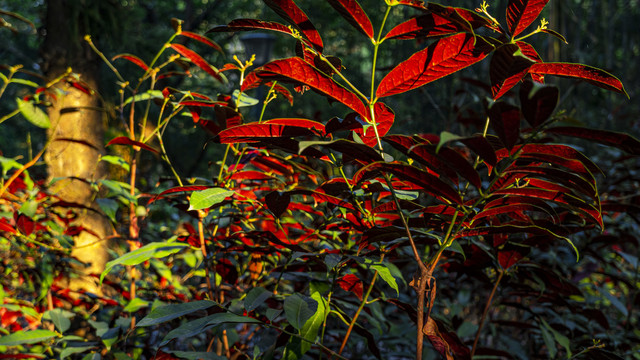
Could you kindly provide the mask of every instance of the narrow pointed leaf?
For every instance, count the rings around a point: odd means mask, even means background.
[[[494,46],[482,37],[462,33],[438,40],[423,50],[416,53],[407,60],[401,63],[389,72],[381,81],[376,91],[376,97],[382,97],[401,93],[414,89],[463,69],[481,60],[494,50]]]
[[[534,22],[548,2],[550,0],[510,0],[507,9],[506,17],[507,19],[507,25],[512,37],[516,36],[526,29],[530,25]]]
[[[444,17],[435,13],[429,13],[408,20],[396,26],[385,35],[385,39],[409,39],[424,38],[447,35],[466,31],[470,30],[469,26],[464,26],[464,24]]]
[[[189,246],[188,244],[173,242],[153,242],[133,251],[129,252],[118,258],[109,262],[105,265],[105,269],[100,276],[100,284],[105,276],[117,265],[136,265],[153,258],[162,258],[180,251]]]
[[[430,194],[436,197],[445,199],[450,202],[458,204],[462,203],[460,196],[452,187],[433,175],[412,166],[399,163],[389,163],[377,162],[368,165],[359,170],[353,177],[354,181],[359,182],[376,176],[381,172],[391,173],[398,178],[412,183],[421,187]]]
[[[263,78],[281,80],[303,84],[312,88],[318,92],[347,106],[365,118],[369,116],[366,108],[360,99],[356,95],[339,84],[319,70],[298,57],[294,57],[270,62],[257,71],[257,75]]]
[[[186,323],[172,330],[166,334],[159,345],[159,346],[163,346],[174,339],[188,337],[201,333],[208,329],[221,324],[228,323],[260,323],[259,320],[244,316],[237,315],[232,313],[224,312],[222,313],[216,313],[203,318],[196,319]]]
[[[292,137],[303,136],[312,136],[316,134],[315,132],[308,128],[300,126],[286,125],[263,123],[251,123],[233,127],[220,131],[214,140],[223,144],[227,144],[247,142],[257,142],[264,138]]]
[[[344,139],[340,139],[332,141],[316,141],[300,142],[300,152],[309,146],[321,146],[336,151],[353,158],[358,161],[365,163],[375,162],[381,160],[381,155],[370,146],[369,146]]]
[[[187,37],[198,41],[207,45],[220,52],[222,52],[222,48],[217,44],[211,40],[206,37],[203,36],[192,32],[186,31],[181,31],[179,35]]]
[[[150,68],[148,66],[143,60],[136,56],[131,54],[121,54],[114,56],[111,61],[121,58],[129,61],[133,63],[144,70],[145,71],[146,71]]]
[[[591,140],[598,143],[618,148],[632,155],[640,155],[640,141],[632,136],[625,133],[580,127],[555,127],[544,130],[545,132],[560,135],[581,138]]]
[[[205,60],[199,55],[195,52],[191,50],[180,44],[170,44],[171,48],[181,55],[187,58],[196,65],[200,68],[219,81],[224,82],[223,78],[216,69],[215,69]]]
[[[293,25],[304,34],[304,35],[310,42],[317,51],[322,52],[323,48],[323,42],[317,30],[304,12],[297,6],[293,0],[264,0],[265,4],[274,10],[279,15],[288,22]]]
[[[481,180],[478,173],[468,161],[453,149],[445,147],[436,152],[436,145],[430,144],[420,144],[409,149],[408,155],[435,171],[448,169],[454,172],[454,177],[456,173],[468,180],[471,184],[477,188],[481,188]],[[452,182],[457,183],[457,178]],[[434,161],[434,158],[438,159],[440,161]],[[443,175],[447,172],[444,170]]]
[[[279,32],[284,33],[288,35],[292,35],[292,30],[288,27],[284,25],[279,23],[254,19],[236,19],[228,23],[230,24],[215,27],[207,31],[207,33],[212,32],[231,32],[240,31],[263,30],[270,30]]]
[[[620,80],[606,71],[593,67],[581,64],[569,63],[538,63],[533,65],[529,69],[529,73],[543,75],[552,75],[564,77],[576,78],[584,80],[602,88],[624,94],[628,97],[629,96]]]
[[[198,311],[207,309],[218,304],[209,300],[202,300],[200,301],[196,301],[184,303],[159,306],[154,309],[145,317],[135,325],[139,327],[143,327],[155,325]]]
[[[154,153],[158,154],[159,152],[155,149],[144,143],[134,140],[132,140],[125,136],[121,136],[115,138],[108,142],[106,146],[117,145],[127,145],[141,148]]]
[[[329,4],[333,7],[353,26],[360,32],[372,39],[374,38],[374,33],[372,25],[369,18],[358,2],[355,0],[328,0]]]
[[[170,194],[190,192],[209,189],[210,187],[211,186],[199,185],[195,185],[191,186],[186,186],[176,187],[162,191],[162,192],[151,199],[149,203],[151,203],[155,201],[165,197],[165,196]]]
[[[17,331],[8,335],[0,337],[0,346],[15,346],[27,344],[33,344],[48,340],[58,336],[56,332],[48,330],[36,329],[38,330],[24,331]]]

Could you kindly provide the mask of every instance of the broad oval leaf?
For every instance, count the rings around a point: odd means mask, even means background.
[[[533,65],[529,69],[529,73],[540,75],[552,75],[564,77],[576,78],[584,80],[604,89],[610,90],[629,96],[620,80],[611,74],[603,70],[593,67],[581,64],[569,63],[538,63]]]
[[[553,86],[548,86],[527,80],[520,87],[519,95],[522,112],[526,121],[534,128],[545,122],[553,113],[559,101],[559,91],[557,87]]]
[[[524,55],[516,44],[507,44],[498,48],[493,55],[490,64],[490,69],[491,89],[494,100],[499,98],[512,88],[527,74],[527,70],[536,62]]]
[[[512,37],[516,36],[526,29],[530,24],[534,22],[548,2],[550,0],[510,0],[506,12],[507,25]]]
[[[316,135],[316,133],[307,127],[299,126],[264,123],[251,123],[233,127],[220,131],[214,140],[222,144],[227,144],[249,142],[256,142],[262,139],[287,137],[310,136]]]
[[[294,293],[286,298],[284,302],[284,309],[286,318],[290,325],[299,330],[303,328],[304,324],[313,316],[317,309],[310,308],[308,303],[298,294]]]
[[[494,50],[494,46],[482,37],[469,34],[462,33],[438,40],[423,50],[416,53],[390,71],[381,81],[376,91],[376,97],[382,97],[401,93],[414,89],[463,69],[481,60]]]
[[[100,284],[106,275],[117,265],[137,265],[152,258],[162,258],[178,252],[190,245],[187,244],[169,241],[165,242],[153,242],[135,250],[127,253],[118,258],[106,263],[105,268],[100,277]]]
[[[269,291],[262,287],[255,287],[248,292],[243,302],[245,310],[249,312],[255,310],[259,306],[266,300],[272,296],[273,296],[273,292]]]
[[[155,308],[145,317],[135,325],[139,327],[143,327],[155,325],[201,310],[207,309],[217,304],[216,302],[208,300],[199,300],[201,301],[196,301],[184,303],[159,306]]]
[[[170,47],[176,51],[176,52],[185,57],[195,64],[200,68],[219,81],[223,83],[225,82],[224,79],[217,70],[199,55],[195,52],[180,44],[170,44]]]
[[[26,331],[20,330],[5,336],[0,337],[0,346],[15,346],[27,344],[33,344],[48,340],[58,336],[56,332],[48,330],[38,329],[36,330]]]
[[[16,98],[18,109],[24,118],[32,124],[38,127],[48,129],[51,125],[49,118],[45,112],[37,106],[35,105],[33,101],[26,101],[19,98]]]
[[[358,2],[355,0],[327,0],[331,6],[335,8],[346,20],[360,32],[372,39],[374,38],[374,31],[369,18]]]
[[[505,102],[496,102],[488,109],[488,113],[492,127],[500,139],[507,149],[512,149],[519,139],[520,133],[521,112],[519,108]]]
[[[264,0],[265,4],[271,8],[284,19],[301,31],[317,51],[322,52],[323,48],[323,43],[320,35],[305,13],[297,6],[293,0]]]
[[[304,84],[312,88],[318,92],[343,104],[350,108],[365,118],[368,118],[368,113],[366,108],[357,95],[337,83],[331,78],[299,57],[294,57],[270,62],[256,71],[258,76],[264,78],[274,78],[278,80]]]
[[[409,39],[424,38],[447,35],[466,31],[469,29],[459,22],[453,21],[435,13],[429,13],[408,20],[396,26],[387,33],[384,38],[387,39]]]
[[[206,209],[225,200],[227,197],[231,196],[236,192],[222,188],[215,187],[204,190],[194,191],[191,195],[189,201],[189,211],[194,210]]]

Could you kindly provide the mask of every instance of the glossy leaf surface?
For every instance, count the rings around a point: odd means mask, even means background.
[[[602,88],[624,94],[628,96],[620,80],[606,71],[593,67],[581,64],[567,63],[538,63],[533,65],[529,69],[529,73],[541,75],[551,75],[574,78],[582,79]]]
[[[513,37],[517,36],[536,20],[536,19],[548,2],[550,0],[510,0],[507,9],[506,15],[508,28],[511,35]]]
[[[199,55],[195,52],[180,44],[170,44],[171,48],[181,55],[187,58],[196,65],[200,68],[219,81],[224,83],[224,80],[217,70],[213,68],[210,64]]]

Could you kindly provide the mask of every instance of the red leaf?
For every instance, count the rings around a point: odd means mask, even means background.
[[[490,77],[492,86],[491,89],[494,100],[499,98],[516,85],[527,73],[527,71],[535,62],[522,54],[518,46],[514,44],[507,44],[495,50],[490,63]]]
[[[345,291],[352,292],[361,300],[363,295],[363,284],[361,280],[357,276],[353,274],[347,274],[336,281],[338,286]]]
[[[301,127],[309,129],[313,129],[318,135],[323,136],[325,135],[325,126],[321,123],[312,120],[300,118],[277,118],[275,119],[271,119],[263,122],[263,123],[281,125],[288,125],[297,127]]]
[[[0,218],[0,231],[14,234],[17,232],[12,226],[8,224],[8,221],[4,218]]]
[[[376,91],[376,96],[381,97],[393,95],[411,90],[451,74],[469,66],[481,60],[494,50],[494,46],[481,37],[463,33],[437,40],[425,49],[416,53],[407,60],[401,63],[389,72],[381,81]]]
[[[35,222],[30,218],[26,216],[21,214],[22,215],[19,215],[16,221],[16,226],[22,234],[28,236],[32,233],[33,233],[35,226]]]
[[[640,155],[640,141],[637,139],[627,134],[623,133],[597,129],[593,129],[581,127],[555,127],[544,130],[545,132],[560,135],[581,138],[591,140],[606,145],[616,147],[632,155]]]
[[[472,30],[468,22],[463,19],[460,21],[455,21],[449,18],[433,13],[429,13],[408,20],[398,25],[392,29],[385,35],[385,39],[406,39],[425,38],[452,34]]]
[[[509,250],[507,251],[502,251],[498,252],[498,261],[502,269],[506,270],[515,264],[523,258],[523,256],[520,252],[513,250]]]
[[[447,360],[454,360],[454,355],[453,350],[447,341],[440,332],[437,324],[433,318],[428,317],[427,322],[423,328],[423,332],[434,348],[437,351]]]
[[[201,35],[191,32],[187,31],[183,31],[178,34],[195,40],[196,40],[209,46],[220,52],[222,52],[222,48],[217,44],[209,39]]]
[[[310,87],[322,94],[337,101],[342,103],[355,111],[364,118],[368,118],[367,109],[357,96],[314,67],[300,58],[296,57],[273,61],[265,65],[257,70],[257,76],[264,78],[274,78],[277,80],[292,81],[296,83],[301,83]]]
[[[470,32],[474,32],[471,30],[481,27],[486,27],[500,33],[503,33],[502,29],[494,24],[490,19],[480,15],[476,12],[465,8],[448,7],[435,3],[428,3],[426,7],[429,10],[439,15],[459,22],[461,21],[468,24],[467,26],[471,26],[465,31]]]
[[[112,59],[112,61],[117,59],[122,58],[131,62],[135,64],[141,68],[146,71],[149,69],[148,65],[142,60],[138,57],[134,55],[130,54],[121,54],[114,56]]]
[[[629,96],[620,80],[606,71],[593,67],[581,64],[567,63],[538,63],[531,66],[528,73],[543,75],[552,75],[582,79],[595,85],[605,89],[614,91]]]
[[[557,105],[559,100],[559,91],[557,87],[551,86],[546,86],[529,81],[525,81],[520,87],[519,96],[523,115],[525,119],[532,127],[536,127],[543,123],[551,116]]]
[[[348,202],[338,197],[327,194],[321,192],[304,189],[297,189],[289,192],[290,195],[300,194],[301,195],[308,195],[314,198],[315,202],[327,202],[331,204],[339,206],[351,210],[356,209]]]
[[[225,105],[228,103],[221,101],[212,101],[192,100],[185,100],[187,101],[182,101],[177,105],[186,106],[209,107],[213,107],[219,105]]]
[[[290,194],[286,192],[273,191],[266,195],[265,199],[265,203],[268,209],[274,214],[276,218],[280,218],[282,214],[286,211],[289,205],[291,199]]]
[[[356,0],[328,0],[329,4],[333,7],[352,25],[359,31],[371,39],[374,39],[374,33],[372,25],[369,18],[360,5]]]
[[[165,197],[167,195],[171,194],[187,192],[190,193],[194,191],[199,191],[208,189],[212,186],[197,185],[194,185],[190,186],[184,186],[176,187],[163,191],[150,200],[149,203],[150,204],[155,201]]]
[[[207,33],[212,32],[230,32],[252,30],[270,30],[284,33],[292,36],[292,32],[290,28],[286,26],[279,23],[267,21],[263,21],[254,19],[235,19],[227,25],[219,26],[213,28],[207,31]]]
[[[381,138],[387,134],[394,122],[395,115],[391,109],[383,103],[377,102],[374,106],[374,112],[378,135]],[[373,126],[368,126],[365,128],[359,128],[354,130],[360,137],[366,145],[373,147],[378,143]],[[371,116],[367,116],[368,119]]]
[[[362,168],[354,175],[353,180],[358,183],[366,179],[374,177],[381,172],[391,173],[398,178],[412,183],[423,188],[430,194],[436,197],[445,199],[450,202],[458,204],[462,204],[462,200],[459,194],[450,186],[435,176],[412,166],[399,163],[389,163],[377,162],[368,165]]]
[[[474,186],[479,189],[481,188],[481,180],[479,174],[467,160],[454,150],[450,148],[444,147],[436,151],[436,146],[432,144],[421,144],[410,148],[408,155],[425,165],[432,170],[437,172],[442,171],[443,175],[449,170],[449,172],[453,171],[453,175],[457,178],[451,180],[457,184],[458,182],[456,173],[469,181]]]
[[[305,13],[295,4],[293,0],[264,0],[264,2],[284,19],[288,22],[293,25],[301,31],[317,51],[322,52],[323,48],[323,42],[318,32]]]
[[[507,9],[506,15],[507,21],[507,25],[512,37],[516,36],[526,29],[530,24],[534,22],[549,0],[510,0]]]
[[[248,170],[250,171],[241,171],[233,173],[228,179],[233,180],[258,180],[262,181],[267,180],[273,180],[278,179],[259,171],[254,171]]]
[[[520,109],[504,102],[496,102],[489,108],[488,113],[492,127],[500,139],[507,149],[512,149],[519,139],[520,131],[520,122],[521,118]]]
[[[520,49],[523,55],[524,55],[538,63],[544,62],[533,46],[527,43],[521,41],[517,41],[516,43]],[[538,83],[544,83],[544,75],[530,73],[533,80]]]
[[[115,145],[129,145],[134,147],[135,150],[137,147],[150,151],[154,153],[158,154],[159,152],[150,146],[138,141],[132,140],[127,137],[123,136],[122,136],[114,138],[110,141],[109,142],[106,146]]]
[[[592,161],[583,154],[571,147],[566,145],[544,144],[528,144],[513,150],[516,151],[521,151],[518,157],[524,157],[538,159],[544,162],[558,163],[565,167],[563,160],[574,160],[582,163],[589,172],[594,173],[598,172],[602,174],[602,170]],[[502,159],[504,154],[501,150],[496,153],[499,159]],[[565,166],[575,171],[579,170],[575,167],[571,167]]]
[[[391,6],[402,5],[413,7],[422,10],[427,10],[427,9],[424,4],[423,0],[387,0],[387,4]]]
[[[203,70],[216,79],[221,82],[225,82],[222,77],[217,70],[216,70],[205,60],[199,55],[195,52],[191,50],[180,44],[171,44],[170,46],[178,53],[183,56],[187,58]]]
[[[263,138],[284,137],[311,136],[316,134],[308,128],[297,126],[260,123],[251,123],[233,127],[220,131],[214,140],[222,144],[227,144],[247,142],[256,142]]]

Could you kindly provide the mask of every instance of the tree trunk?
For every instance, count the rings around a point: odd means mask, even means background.
[[[67,285],[73,290],[84,290],[95,293],[101,293],[94,278],[87,275],[101,273],[108,258],[107,249],[107,238],[113,231],[109,222],[100,212],[94,200],[96,195],[89,184],[104,175],[104,170],[98,159],[104,151],[103,135],[105,124],[102,113],[98,111],[99,105],[97,96],[81,91],[67,82],[59,82],[55,96],[51,98],[52,105],[49,109],[49,116],[52,122],[48,135],[51,140],[45,156],[50,180],[56,180],[49,191],[67,202],[78,204],[77,216],[72,225],[80,226],[82,230],[76,237],[72,255],[86,265],[77,269],[81,276],[70,280]],[[92,3],[76,0],[48,0],[45,23],[46,31],[46,38],[42,48],[43,68],[48,79],[54,79],[64,74],[69,67],[91,89],[97,89],[99,64],[97,57],[86,44],[83,38],[87,29],[83,29],[83,14]]]

